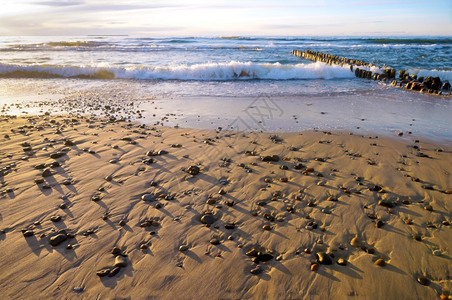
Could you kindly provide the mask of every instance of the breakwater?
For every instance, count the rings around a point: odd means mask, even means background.
[[[399,87],[418,92],[438,95],[451,96],[451,85],[447,80],[443,81],[438,77],[416,77],[418,75],[410,74],[405,70],[400,70],[398,73],[398,78],[396,78],[397,73],[396,69],[385,66],[376,66],[370,63],[355,59],[337,56],[326,53],[319,52],[308,50],[301,51],[299,50],[292,50],[292,54],[298,57],[316,62],[319,61],[331,65],[349,66],[351,71],[359,78],[375,80],[386,82],[390,81],[392,86]]]

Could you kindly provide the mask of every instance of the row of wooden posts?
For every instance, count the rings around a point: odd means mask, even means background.
[[[403,87],[411,90],[433,94],[442,95],[451,95],[451,92],[447,93],[451,87],[448,81],[443,82],[437,77],[426,77],[428,78],[419,77],[418,79],[416,75],[411,75],[404,70],[399,71],[399,77],[396,81],[396,69],[385,67],[379,67],[369,63],[359,60],[336,56],[331,54],[307,50],[302,51],[293,49],[292,54],[298,57],[316,62],[318,61],[326,63],[330,65],[338,65],[342,66],[349,65],[352,72],[354,71],[356,77],[361,78],[383,81],[392,80],[391,85],[399,87]],[[373,66],[379,69],[381,73],[373,72],[370,70]]]

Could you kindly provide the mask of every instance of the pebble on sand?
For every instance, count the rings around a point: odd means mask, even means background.
[[[353,237],[350,243],[351,246],[355,247],[359,247],[361,246],[361,242],[358,237],[354,237],[354,239]]]
[[[179,251],[183,252],[188,250],[190,248],[186,245],[180,245],[179,247]]]
[[[191,175],[194,175],[192,176],[199,174],[200,172],[200,168],[197,166],[191,165],[193,166],[191,166],[185,171]]]
[[[114,264],[117,268],[118,267],[122,268],[127,266],[127,262],[125,258],[120,255],[119,255],[115,257],[115,261]]]
[[[374,263],[375,265],[380,266],[385,266],[386,264],[385,260],[380,258],[381,259],[377,259]]]

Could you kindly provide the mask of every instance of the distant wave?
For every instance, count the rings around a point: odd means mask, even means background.
[[[43,44],[43,45],[53,47],[95,47],[106,44],[105,42],[82,41],[60,41],[58,42],[48,42]]]
[[[379,39],[368,39],[371,43],[382,44],[419,44],[423,45],[442,44],[452,44],[452,39],[448,38],[439,39],[433,38],[434,39],[413,38],[383,38]]]
[[[212,81],[247,80],[281,80],[304,79],[331,79],[354,78],[354,73],[350,71],[349,67],[331,66],[320,62],[305,64],[294,64],[282,65],[278,63],[259,63],[231,61],[227,63],[210,63],[190,65],[162,66],[155,67],[149,66],[118,67],[106,66],[87,66],[83,67],[67,66],[32,65],[22,65],[0,64],[0,78],[77,78],[110,79],[133,79],[150,80],[154,79],[169,80],[189,80]]]

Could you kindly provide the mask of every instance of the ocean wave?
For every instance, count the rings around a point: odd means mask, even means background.
[[[52,47],[94,47],[101,46],[107,44],[104,42],[84,41],[59,41],[57,42],[48,42],[43,44],[39,44],[42,45]]]
[[[227,63],[210,63],[190,65],[162,66],[144,66],[114,67],[106,65],[77,67],[71,66],[27,65],[0,64],[0,78],[72,78],[115,79],[129,79],[150,80],[154,79],[171,80],[227,81],[234,80],[284,80],[307,79],[331,79],[354,78],[354,73],[350,71],[350,67],[332,66],[320,62],[304,64],[290,64],[284,65],[277,63],[259,63],[231,61]]]

